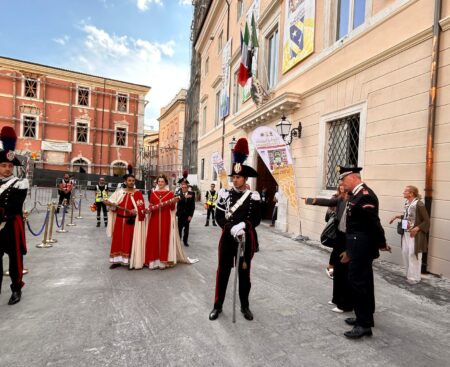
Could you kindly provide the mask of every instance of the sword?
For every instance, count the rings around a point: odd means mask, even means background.
[[[239,269],[241,254],[243,258],[243,256],[245,245],[245,233],[237,238],[238,244],[236,259],[235,274],[234,281],[233,302],[233,309],[232,322],[235,323],[236,321],[236,301],[237,285],[237,281]],[[247,268],[245,261],[243,261],[243,269]]]

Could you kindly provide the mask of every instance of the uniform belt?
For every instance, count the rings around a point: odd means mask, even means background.
[[[137,215],[126,216],[119,214],[117,214],[117,217],[122,218],[126,218],[124,219],[131,218],[135,218],[136,216]]]

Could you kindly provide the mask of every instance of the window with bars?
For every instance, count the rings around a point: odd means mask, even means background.
[[[31,138],[36,138],[37,136],[37,118],[33,116],[23,116],[23,132],[22,136],[24,137]]]
[[[360,114],[358,113],[328,122],[327,162],[326,171],[326,189],[336,189],[338,184],[338,178],[339,174],[336,168],[340,165],[345,166],[358,166],[358,160],[359,134],[360,118]]]
[[[30,98],[38,98],[38,80],[33,78],[26,78],[24,82],[24,96]]]
[[[88,143],[88,123],[82,122],[77,122],[76,131],[76,142],[83,143]]]
[[[127,112],[128,108],[128,95],[119,93],[117,96],[117,111],[122,112]]]
[[[77,97],[77,101],[78,105],[83,106],[89,106],[89,92],[90,92],[88,87],[78,87]]]
[[[127,129],[124,127],[117,127],[115,136],[116,135],[115,139],[117,147],[118,146],[125,146],[126,144],[126,135]]]

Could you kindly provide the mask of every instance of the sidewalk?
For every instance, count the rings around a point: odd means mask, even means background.
[[[350,314],[334,314],[327,302],[331,299],[332,282],[324,275],[329,253],[310,243],[299,243],[263,224],[258,229],[261,250],[252,261],[252,289],[249,303],[255,317],[253,322],[245,321],[237,308],[237,323],[232,324],[232,273],[223,312],[218,320],[212,322],[207,319],[213,304],[219,227],[205,227],[205,211],[198,206],[191,226],[190,247],[185,249],[189,257],[201,259],[199,263],[192,265],[181,265],[162,271],[116,269],[110,271],[108,260],[110,242],[103,228],[96,228],[95,214],[88,211],[88,203],[83,201],[83,219],[74,221],[78,226],[69,228],[69,233],[55,235],[59,242],[51,249],[39,249],[34,246],[41,241],[27,233],[29,251],[24,264],[31,272],[25,276],[22,301],[14,306],[8,306],[8,278],[4,277],[3,292],[0,296],[0,366],[284,366],[447,366],[450,359],[450,325],[449,314],[450,294],[447,279],[427,279],[417,286],[408,286],[399,267],[377,261],[375,277],[377,307],[373,337],[355,341],[345,339],[343,332],[349,329],[343,321]],[[34,231],[43,222],[44,211],[31,215],[31,224]]]

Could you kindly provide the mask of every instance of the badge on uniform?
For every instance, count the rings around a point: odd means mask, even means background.
[[[236,163],[234,167],[235,174],[236,172],[237,174],[241,172],[242,171],[242,167],[240,163]]]

